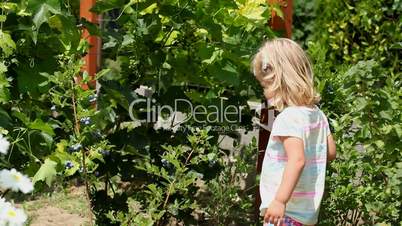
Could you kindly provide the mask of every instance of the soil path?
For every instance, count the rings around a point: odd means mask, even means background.
[[[85,220],[82,216],[75,214],[68,213],[67,211],[59,208],[50,206],[46,206],[38,209],[32,212],[28,213],[32,220],[31,224],[29,225],[34,226],[79,226],[84,225]]]

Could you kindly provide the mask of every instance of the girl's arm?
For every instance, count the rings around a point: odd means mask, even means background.
[[[264,221],[271,223],[275,225],[281,225],[285,212],[285,207],[292,194],[294,189],[297,184],[305,164],[304,147],[303,141],[299,138],[293,137],[280,137],[283,143],[284,149],[288,158],[284,171],[281,182],[274,200],[272,202],[268,208],[266,212],[264,217]]]
[[[328,134],[327,141],[327,148],[328,146],[327,152],[328,150],[327,156],[327,160],[330,161],[334,160],[336,157],[336,145],[332,135],[331,133],[329,136]]]
[[[280,186],[276,195],[275,199],[281,203],[286,204],[290,198],[302,172],[305,164],[304,147],[303,141],[299,138],[293,137],[283,137],[282,140],[283,144],[288,160],[286,164]]]

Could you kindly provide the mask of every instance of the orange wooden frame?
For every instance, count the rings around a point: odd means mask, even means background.
[[[101,51],[101,40],[99,37],[95,36],[89,34],[88,30],[84,28],[82,38],[87,40],[90,46],[88,53],[84,58],[84,64],[81,70],[86,71],[89,75],[91,79],[89,84],[83,84],[81,85],[83,89],[96,88],[96,83],[95,76],[98,71],[100,67]],[[96,0],[80,0],[80,17],[85,19],[90,22],[99,25],[100,21],[100,16],[90,11],[91,8],[96,4]],[[81,77],[77,77],[77,82],[81,82]]]
[[[279,17],[275,11],[272,11],[271,15],[270,26],[271,26],[273,30],[280,31],[284,31],[283,36],[289,38],[291,38],[292,32],[292,25],[293,5],[293,1],[291,0],[268,0],[269,4],[279,4],[284,16],[284,18]]]

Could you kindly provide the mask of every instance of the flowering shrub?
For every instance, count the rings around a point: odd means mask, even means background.
[[[206,126],[231,128],[231,123],[219,121],[210,125],[192,120],[175,132],[171,126],[158,127],[152,122],[139,122],[130,117],[131,112],[137,119],[143,119],[144,113],[141,106],[136,106],[130,111],[130,102],[144,98],[134,91],[143,84],[152,88],[155,105],[172,105],[175,99],[186,99],[197,105],[219,106],[224,99],[226,104],[242,107],[241,122],[235,123],[233,128],[251,129],[251,113],[247,103],[250,97],[259,97],[261,92],[250,74],[249,65],[250,57],[259,46],[262,38],[274,35],[266,24],[270,9],[265,0],[251,1],[230,0],[226,1],[98,1],[92,10],[103,14],[103,28],[99,28],[78,17],[79,1],[4,1],[0,3],[2,14],[0,18],[0,125],[11,132],[7,135],[14,140],[12,151],[4,164],[8,168],[14,168],[31,176],[37,191],[51,185],[58,176],[60,180],[77,179],[84,182],[88,199],[88,208],[95,216],[97,225],[116,225],[148,222],[163,225],[173,219],[188,224],[194,221],[220,223],[232,222],[236,219],[249,220],[253,190],[229,184],[236,179],[227,181],[219,178],[233,171],[221,172],[229,152],[219,147],[220,136],[238,138],[238,133],[232,129],[219,131]],[[88,28],[89,32],[102,37],[103,70],[97,74],[98,90],[93,89],[83,90],[81,85],[89,81],[89,75],[82,71],[82,58],[89,46],[81,37],[83,27]],[[218,190],[214,203],[224,200],[239,211],[227,209],[220,215],[212,209],[214,204],[205,201],[205,197],[213,197]],[[242,178],[246,176],[244,168],[236,170],[233,163],[234,178]],[[200,192],[200,181],[211,187],[208,194]],[[217,188],[217,184],[225,184],[221,189]],[[225,193],[234,198],[225,199]],[[189,109],[180,109],[185,113],[189,113]],[[159,118],[164,118],[166,114],[159,114]],[[240,167],[246,163],[239,161]],[[77,75],[83,79],[78,82]]]
[[[245,159],[237,159],[236,163],[228,161],[229,151],[220,147],[221,137],[239,138],[236,130],[211,130],[232,125],[226,122],[215,122],[207,125],[191,120],[180,130],[173,130],[174,125],[159,127],[153,122],[140,122],[132,119],[131,114],[137,119],[145,119],[144,105],[139,105],[130,110],[130,102],[145,98],[133,91],[145,84],[155,92],[144,96],[161,105],[173,105],[176,99],[187,99],[197,105],[220,106],[220,101],[243,108],[240,121],[233,125],[251,130],[251,113],[246,102],[252,98],[260,100],[261,91],[249,71],[250,58],[263,39],[275,36],[266,23],[273,6],[267,6],[265,0],[145,1],[117,1],[99,0],[92,11],[104,14],[102,30],[78,17],[79,1],[0,1],[0,126],[10,131],[0,137],[1,172],[0,185],[3,190],[31,192],[32,186],[27,178],[18,172],[23,172],[32,177],[36,190],[52,185],[56,177],[66,180],[79,179],[85,182],[90,211],[95,214],[98,225],[167,225],[172,219],[186,225],[195,223],[225,225],[236,223],[250,225],[254,183],[243,189],[237,185],[238,180],[246,178],[255,162],[251,158],[255,145],[248,148]],[[339,146],[339,159],[329,166],[328,189],[322,206],[321,225],[371,224],[380,223],[399,225],[401,221],[401,120],[400,27],[401,1],[348,0],[344,1],[310,1],[296,3],[295,28],[295,37],[303,37],[315,63],[316,80],[323,100],[321,106],[332,120]],[[103,70],[97,74],[98,89],[82,90],[81,85],[88,82],[89,75],[81,71],[82,63],[81,59],[88,49],[87,43],[80,39],[83,27],[102,38]],[[26,214],[1,198],[0,224],[22,224],[26,219]],[[11,151],[10,145],[5,136],[13,140]],[[156,117],[164,119],[166,115],[162,112]],[[76,76],[81,75],[82,80],[77,83]],[[179,109],[185,113],[190,113],[188,109]]]
[[[33,185],[29,178],[14,169],[9,170],[7,169],[0,169],[0,194],[2,194],[2,197],[0,197],[0,226],[20,226],[24,225],[27,219],[26,213],[21,209],[16,207],[11,203],[4,199],[4,195],[10,190],[16,192],[20,191],[25,194],[33,191]],[[6,137],[3,136],[3,134],[0,134],[0,154],[6,155],[8,151],[10,144]],[[0,132],[7,132],[4,130],[0,127]]]

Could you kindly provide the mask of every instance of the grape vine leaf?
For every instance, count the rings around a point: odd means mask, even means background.
[[[57,163],[56,162],[49,159],[46,159],[44,163],[42,164],[40,168],[34,176],[32,181],[34,184],[39,181],[45,181],[48,186],[50,186],[53,180],[57,173],[56,170]]]

